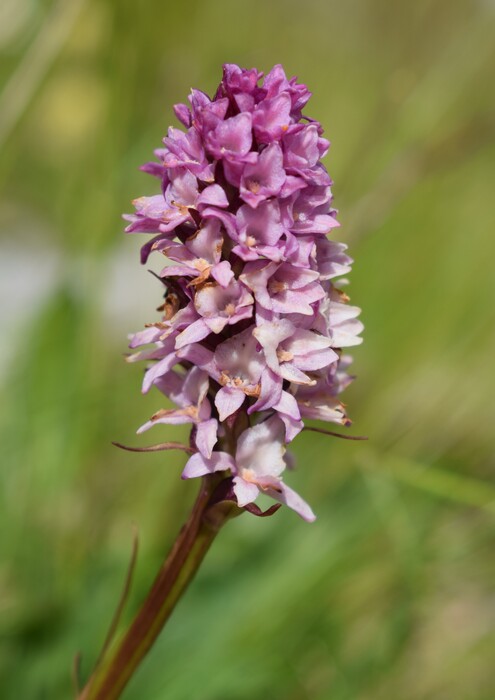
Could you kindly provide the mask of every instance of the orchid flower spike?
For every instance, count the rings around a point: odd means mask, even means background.
[[[335,284],[335,278],[350,272],[352,262],[345,245],[326,237],[339,225],[332,205],[331,180],[321,160],[330,146],[319,123],[301,114],[312,93],[295,78],[288,79],[279,64],[266,75],[227,63],[213,100],[200,90],[192,90],[187,104],[175,104],[174,111],[185,130],[170,127],[162,148],[155,151],[157,160],[142,167],[160,180],[161,193],[135,199],[135,213],[127,216],[127,231],[154,234],[140,251],[143,264],[153,251],[168,260],[160,275],[167,290],[161,318],[133,336],[129,347],[148,346],[127,359],[148,361],[142,391],[157,387],[176,407],[158,410],[137,432],[162,424],[191,424],[190,457],[181,476],[186,479],[221,472],[238,506],[247,510],[262,492],[293,509],[308,522],[316,517],[308,504],[285,483],[285,471],[290,460],[285,448],[303,428],[303,419],[318,419],[348,426],[350,421],[338,396],[352,379],[347,372],[351,359],[342,350],[361,342],[359,311]]]

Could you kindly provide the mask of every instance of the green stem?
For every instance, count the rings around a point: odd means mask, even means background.
[[[115,650],[105,655],[101,663],[95,670],[79,697],[79,700],[114,700],[120,696],[124,688],[155,641],[178,601],[194,576],[219,530],[228,519],[240,512],[234,504],[222,503],[209,507],[211,494],[218,482],[214,476],[208,476],[203,479],[200,491],[188,520],[183,527],[165,562],[162,566],[141,608]]]

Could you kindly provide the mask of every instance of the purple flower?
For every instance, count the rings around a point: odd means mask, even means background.
[[[283,255],[283,249],[278,245],[284,230],[281,223],[279,206],[277,200],[263,201],[255,210],[247,204],[238,209],[236,217],[236,231],[232,236],[239,242],[232,251],[244,260],[259,260],[262,255],[265,259],[280,260]]]
[[[278,501],[287,505],[309,522],[313,521],[316,517],[308,504],[283,482],[281,475],[286,468],[284,436],[284,425],[278,417],[274,416],[246,430],[239,437],[234,457],[225,452],[215,452],[211,458],[206,458],[200,453],[193,455],[185,466],[182,476],[186,479],[220,471],[230,471],[233,476],[233,488],[238,504],[242,507],[254,501],[260,493],[264,493]]]
[[[219,122],[215,129],[209,132],[206,137],[206,143],[208,150],[214,158],[236,161],[252,162],[256,157],[254,153],[250,150],[252,145],[252,115],[248,112],[241,112],[240,114],[225,120]]]
[[[264,308],[280,314],[296,313],[313,316],[314,312],[312,305],[325,297],[325,292],[319,281],[319,274],[316,270],[300,268],[287,263],[278,264],[260,260],[246,265],[245,270],[240,279],[252,290],[258,303]]]
[[[218,422],[215,418],[211,418],[211,406],[207,396],[209,385],[209,375],[194,366],[188,373],[182,375],[175,371],[166,372],[155,384],[161,391],[177,405],[178,409],[162,409],[153,415],[149,421],[139,428],[138,433],[144,432],[156,424],[180,424],[191,423],[196,426],[195,441],[198,450],[206,457],[210,457],[214,446],[217,440],[217,432]]]
[[[347,370],[352,361],[352,357],[342,355],[337,363],[335,363],[315,374],[315,383],[311,386],[298,386],[295,397],[302,417],[332,422],[347,426],[351,423],[346,413],[345,406],[336,398],[346,388],[353,378],[347,374]]]
[[[221,260],[223,244],[223,236],[220,229],[220,221],[211,218],[193,235],[188,238],[184,244],[172,241],[163,241],[156,244],[156,249],[160,250],[172,261],[180,264],[176,265],[169,265],[162,270],[162,277],[178,277],[191,278],[187,286],[198,286],[204,283],[211,277],[224,287],[228,286],[234,276],[229,261]]]
[[[184,479],[221,472],[239,508],[248,508],[261,493],[287,505],[309,522],[315,517],[309,506],[285,484],[284,475],[290,457],[286,447],[304,427],[304,419],[318,419],[346,425],[351,424],[338,397],[352,378],[346,373],[351,360],[341,349],[361,343],[359,313],[333,279],[350,271],[352,263],[344,245],[326,237],[339,225],[332,205],[331,180],[321,161],[329,146],[320,124],[302,113],[311,95],[306,86],[288,78],[279,64],[264,77],[259,71],[225,64],[221,83],[212,99],[200,90],[191,90],[189,105],[177,104],[173,110],[185,130],[170,127],[162,148],[155,150],[157,162],[147,163],[142,169],[161,180],[161,193],[135,199],[135,213],[127,217],[129,231],[155,234],[141,249],[143,263],[152,251],[168,258],[160,274],[166,289],[161,318],[132,337],[130,348],[143,348],[128,357],[129,361],[147,360],[143,392],[155,385],[175,406],[157,411],[138,433],[160,424],[191,424],[191,456],[183,472]]]
[[[330,365],[338,360],[338,354],[331,349],[332,339],[312,331],[298,328],[286,318],[281,318],[274,321],[264,321],[252,332],[263,348],[267,364],[274,373],[292,383],[311,385],[316,381],[304,372],[317,370]]]
[[[257,156],[256,161],[252,164],[248,164],[244,167],[240,184],[240,195],[243,200],[252,207],[256,208],[260,202],[279,193],[286,180],[286,173],[283,167],[283,152],[278,144],[272,143],[263,150]]]
[[[282,135],[288,131],[291,121],[290,110],[291,112],[291,99],[288,92],[282,92],[272,98],[266,98],[258,103],[253,112],[253,125],[254,133],[259,143],[268,144],[280,139]]]
[[[253,297],[245,287],[237,279],[232,279],[228,286],[224,287],[215,283],[205,284],[195,292],[194,305],[200,317],[177,336],[175,348],[178,349],[188,344],[197,342],[204,339],[211,333],[218,334],[228,325],[233,325],[252,316]]]

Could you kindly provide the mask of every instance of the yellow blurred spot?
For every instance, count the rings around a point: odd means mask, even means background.
[[[59,162],[63,160],[73,161],[74,155],[91,147],[99,131],[105,127],[105,119],[107,104],[107,91],[103,82],[97,75],[85,70],[76,70],[72,68],[52,79],[46,86],[32,112],[30,134],[33,141],[33,148],[37,150],[48,160]]]

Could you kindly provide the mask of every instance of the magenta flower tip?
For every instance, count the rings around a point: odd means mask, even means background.
[[[130,361],[141,359],[150,361],[143,383],[143,392],[155,386],[172,401],[176,408],[160,410],[139,429],[139,433],[157,424],[191,424],[191,445],[196,449],[181,474],[185,479],[224,471],[239,507],[249,507],[261,492],[290,507],[308,522],[316,519],[310,507],[286,485],[283,476],[290,458],[285,447],[302,430],[304,417],[348,425],[350,421],[338,396],[352,379],[346,372],[351,360],[341,349],[361,343],[362,323],[358,320],[359,308],[348,305],[348,297],[335,286],[333,278],[349,273],[352,263],[343,244],[326,238],[339,224],[332,206],[331,180],[321,160],[330,147],[318,122],[301,114],[312,93],[277,65],[265,77],[258,71],[226,63],[221,82],[212,100],[201,90],[191,90],[189,104],[175,104],[174,113],[185,130],[170,127],[162,148],[155,150],[156,160],[141,168],[161,180],[161,193],[134,200],[135,213],[126,217],[129,231],[155,234],[140,252],[143,263],[153,251],[163,254],[168,260],[160,275],[166,287],[162,319],[132,337],[130,347],[153,346],[132,355]]]

